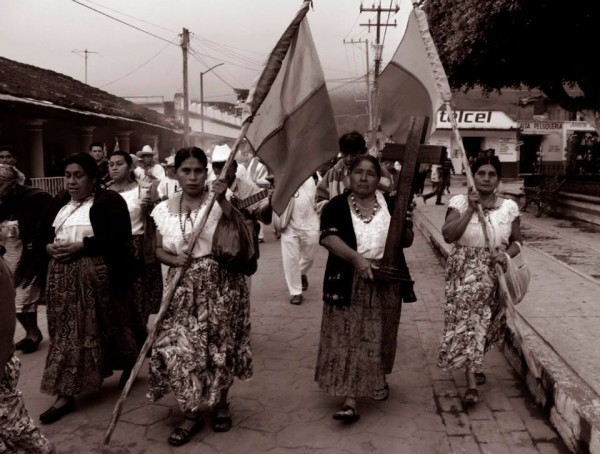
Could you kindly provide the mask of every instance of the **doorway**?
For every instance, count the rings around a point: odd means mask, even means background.
[[[521,135],[522,142],[520,149],[519,174],[531,174],[535,173],[535,168],[537,160],[537,153],[540,149],[542,140],[542,136],[536,135]]]

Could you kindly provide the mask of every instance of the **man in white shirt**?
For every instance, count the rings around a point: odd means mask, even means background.
[[[237,199],[242,200],[247,198],[263,190],[257,186],[254,182],[244,178],[240,178],[236,176],[237,168],[237,163],[234,159],[232,164],[228,169],[225,178],[229,188]],[[251,205],[245,210],[255,221],[259,221],[270,225],[272,218],[272,208],[270,204],[269,199],[266,197],[261,200]],[[225,163],[231,153],[231,149],[226,145],[215,147],[212,156],[212,167],[216,178],[219,178],[223,169]]]
[[[157,190],[159,196],[161,200],[170,199],[174,194],[180,190],[178,181],[175,177],[174,162],[174,156],[167,157],[165,162],[166,176],[158,183]]]
[[[161,181],[165,176],[165,172],[161,165],[154,162],[154,153],[152,149],[149,145],[145,145],[139,154],[141,160],[140,167],[144,172],[144,176],[142,179],[142,183],[150,184],[155,181]]]
[[[287,217],[285,211],[280,219],[289,219],[286,225],[281,225],[281,245],[284,273],[291,298],[290,303],[299,306],[303,300],[302,292],[308,288],[307,272],[312,265],[319,246],[319,218],[314,208],[314,199],[316,192],[315,180],[310,176],[302,185],[290,200],[286,209],[291,211]]]

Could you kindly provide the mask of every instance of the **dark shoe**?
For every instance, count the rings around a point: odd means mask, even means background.
[[[299,295],[293,295],[290,300],[290,303],[294,305],[298,305],[302,304],[303,300],[303,296],[301,294]]]
[[[389,397],[389,387],[388,383],[385,383],[383,389],[375,391],[371,397],[372,400],[379,401],[384,401],[388,399]]]
[[[264,243],[264,239],[260,238],[259,240],[258,238],[258,243]]]
[[[478,385],[482,385],[486,383],[486,375],[483,373],[481,372],[477,373],[476,371],[475,376],[476,384]]]
[[[31,339],[25,338],[23,338],[15,344],[15,349],[17,350],[21,350],[23,346],[26,341],[31,341]]]
[[[232,426],[232,419],[229,413],[229,403],[224,404],[219,404],[213,408],[214,410],[212,426],[214,432],[226,432],[230,430]],[[225,416],[219,415],[220,412],[225,412],[228,414]]]
[[[436,205],[446,205],[442,202],[436,202]]]
[[[23,339],[20,349],[24,354],[29,354],[35,352],[38,348],[39,344],[42,342],[43,338],[41,332],[36,340],[28,339],[30,338]]]
[[[305,291],[306,291],[309,285],[308,280],[306,275],[302,275],[301,278],[302,286],[302,290]]]
[[[194,434],[200,431],[204,424],[204,420],[201,418],[186,418],[187,419],[195,421],[193,426],[189,430],[179,427],[175,428],[168,438],[168,443],[174,446],[181,446],[189,442]]]
[[[71,396],[67,402],[67,403],[58,408],[53,406],[40,415],[39,419],[42,424],[49,424],[53,423],[57,421],[67,414],[71,412],[75,409],[75,398]]]
[[[359,420],[360,416],[357,412],[353,407],[347,405],[343,405],[340,410],[339,410],[333,415],[333,419],[337,420],[342,421],[349,424],[353,423]]]
[[[479,402],[479,394],[477,389],[475,388],[470,388],[466,390],[466,391],[463,398],[463,404],[468,405],[473,405]]]

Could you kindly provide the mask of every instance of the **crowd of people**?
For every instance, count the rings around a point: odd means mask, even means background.
[[[228,395],[235,378],[249,380],[253,375],[250,323],[250,277],[218,260],[213,254],[213,239],[220,223],[232,222],[241,211],[252,232],[253,245],[258,251],[261,231],[273,221],[280,240],[284,274],[292,305],[301,305],[309,284],[307,275],[320,245],[328,251],[323,287],[323,312],[315,374],[317,385],[329,395],[343,399],[333,418],[349,424],[359,420],[359,399],[387,400],[391,392],[387,380],[394,364],[402,304],[409,290],[405,281],[384,284],[374,277],[383,257],[394,207],[394,176],[400,169],[384,166],[368,153],[363,136],[353,131],[339,137],[340,161],[327,163],[300,186],[280,216],[271,209],[268,168],[255,157],[246,165],[233,159],[231,167],[224,169],[232,150],[226,145],[217,146],[210,157],[198,147],[181,148],[161,166],[155,162],[152,148],[146,145],[136,156],[119,150],[106,157],[102,143],[93,143],[88,151],[71,155],[62,162],[66,190],[53,197],[39,189],[26,186],[14,159],[0,163],[0,356],[0,414],[12,416],[0,418],[0,452],[50,453],[56,451],[30,419],[16,386],[20,366],[14,350],[27,354],[36,350],[44,337],[37,323],[37,305],[46,304],[49,344],[40,390],[57,398],[39,417],[41,423],[50,425],[76,409],[76,397],[85,392],[98,392],[105,378],[120,370],[119,386],[124,387],[147,335],[150,316],[158,312],[166,288],[175,287],[163,318],[158,323],[149,361],[148,398],[155,402],[172,392],[184,417],[167,439],[174,447],[187,443],[204,425],[203,409],[211,408],[213,431],[222,433],[233,428]],[[446,320],[438,358],[439,367],[465,370],[467,385],[464,401],[471,405],[479,400],[477,385],[485,381],[483,362],[485,351],[503,338],[505,319],[496,297],[498,282],[494,265],[520,252],[519,211],[514,203],[495,194],[502,173],[496,157],[483,157],[472,164],[476,187],[468,196],[458,195],[451,198],[443,231],[446,241],[456,244],[446,271]],[[399,254],[402,271],[409,272],[401,249],[412,246],[412,203],[406,215]],[[487,251],[475,206],[483,206],[498,253]],[[14,345],[15,318],[23,325],[26,336]],[[201,219],[206,223],[194,242],[192,236]]]

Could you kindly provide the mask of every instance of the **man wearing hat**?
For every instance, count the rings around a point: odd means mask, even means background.
[[[149,145],[144,145],[143,149],[139,153],[141,159],[141,163],[140,167],[144,172],[144,177],[142,181],[147,184],[156,181],[162,180],[165,176],[165,172],[162,167],[162,166],[154,162],[154,153],[152,149]]]
[[[261,188],[251,181],[245,178],[240,178],[236,176],[238,164],[234,159],[232,164],[228,169],[225,176],[225,180],[229,188],[237,199],[242,200],[261,191]],[[272,208],[268,198],[265,198],[245,209],[252,217],[254,221],[259,221],[265,224],[270,224],[272,219]],[[224,165],[231,153],[231,149],[226,145],[220,145],[215,147],[212,154],[212,168],[216,178],[219,178],[223,169]]]
[[[166,177],[162,179],[159,183],[157,187],[157,191],[160,198],[162,200],[170,199],[174,194],[180,190],[178,181],[175,177],[174,170],[174,156],[170,156],[166,158],[164,166],[166,171]]]

